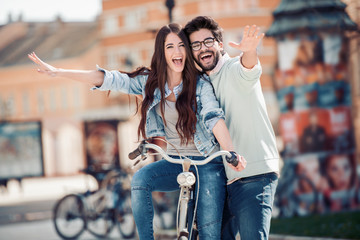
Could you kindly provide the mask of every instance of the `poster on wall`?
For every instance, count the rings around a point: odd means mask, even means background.
[[[0,180],[17,179],[21,179],[27,177],[38,177],[44,175],[43,157],[42,148],[42,133],[41,122],[37,121],[30,122],[8,122],[0,123]]]
[[[359,207],[359,197],[358,180],[356,172],[356,162],[353,152],[332,153],[334,152],[324,152],[303,154],[287,158],[284,165],[277,189],[275,201],[275,208],[278,215],[283,217],[300,216],[305,216],[311,214],[317,214],[354,209]]]
[[[279,66],[276,72],[275,78],[277,89],[277,94],[280,110],[279,131],[284,144],[281,153],[284,163],[275,199],[275,203],[279,216],[298,216],[354,209],[360,207],[360,201],[359,178],[356,173],[354,131],[351,115],[351,91],[347,74],[345,53],[346,49],[346,42],[338,36],[324,34],[320,36],[303,36],[298,38],[284,39],[279,43]],[[287,54],[290,46],[294,54]]]
[[[118,120],[102,120],[100,121],[91,121],[85,122],[85,145],[87,161],[87,166],[96,171],[101,171],[120,167],[119,159],[118,138]]]

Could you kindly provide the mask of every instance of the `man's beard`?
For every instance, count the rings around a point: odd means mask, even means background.
[[[211,52],[214,56],[214,60],[210,65],[206,66],[202,65],[199,59],[198,58],[194,58],[196,63],[200,66],[203,71],[209,71],[213,70],[216,66],[219,60],[219,57],[220,55],[218,51],[215,52],[211,51],[205,51],[207,52]],[[200,54],[199,55],[200,57]]]

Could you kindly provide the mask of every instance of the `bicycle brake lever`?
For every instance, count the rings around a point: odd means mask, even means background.
[[[142,160],[139,159],[133,164],[132,168],[133,168]]]
[[[141,156],[140,160],[139,158],[133,165],[132,168],[133,168],[142,161],[144,161],[148,158],[146,157],[148,156],[145,155]]]

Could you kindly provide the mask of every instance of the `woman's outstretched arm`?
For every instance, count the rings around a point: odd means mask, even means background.
[[[62,77],[67,78],[96,86],[100,86],[103,84],[104,78],[104,74],[102,71],[94,70],[74,70],[57,68],[51,65],[44,62],[33,52],[34,53],[28,54],[29,59],[31,60],[38,65],[38,72],[40,73],[47,74],[52,77]]]

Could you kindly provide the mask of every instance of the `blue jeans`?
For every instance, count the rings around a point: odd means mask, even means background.
[[[236,239],[236,235],[240,233],[241,240],[263,240],[268,239],[269,235],[271,215],[275,192],[277,187],[278,177],[276,173],[268,173],[241,179],[227,186],[227,191],[228,195],[224,210],[222,233],[222,239],[225,240]]]
[[[153,221],[154,213],[152,199],[152,192],[155,191],[165,192],[178,190],[179,186],[176,179],[178,174],[183,171],[181,164],[174,164],[170,163],[165,160],[161,160],[145,166],[134,174],[131,185],[131,196],[133,213],[138,230],[140,240],[150,240],[154,239],[153,234]],[[199,238],[204,240],[221,239],[221,229],[223,210],[226,197],[226,177],[222,159],[223,158],[219,157],[206,165],[198,166],[199,176],[200,179],[197,179],[196,186],[200,181],[200,187],[197,212],[197,222],[199,234]],[[194,156],[189,158],[196,160],[201,160],[205,158]],[[195,172],[193,165],[190,170]]]

